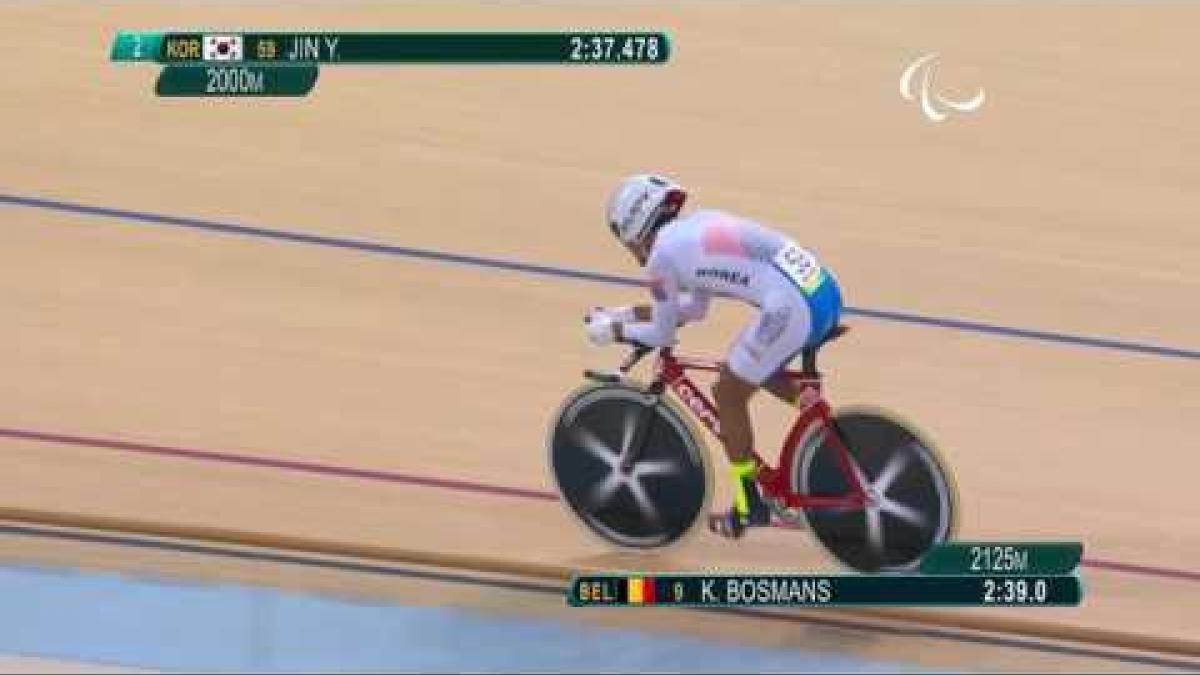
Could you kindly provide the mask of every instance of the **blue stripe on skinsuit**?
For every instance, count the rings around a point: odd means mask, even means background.
[[[791,283],[808,308],[810,317],[810,333],[803,347],[783,362],[780,367],[768,379],[775,377],[798,357],[804,350],[819,344],[824,338],[840,321],[843,303],[840,287],[835,277],[828,269],[823,267],[825,277],[821,284],[811,296],[803,291],[788,275],[779,270]]]
[[[804,346],[806,348],[816,345],[839,323],[842,308],[842,299],[840,287],[832,271],[817,259],[816,264],[821,271],[822,279],[816,289],[808,291],[773,258],[781,249],[777,249],[769,262],[787,281],[803,299],[809,311],[810,319],[810,333]],[[783,246],[795,244],[785,240]]]
[[[806,348],[818,344],[839,322],[842,309],[842,298],[840,288],[833,274],[826,267],[825,272],[825,279],[811,296],[802,293],[809,308],[812,326]]]

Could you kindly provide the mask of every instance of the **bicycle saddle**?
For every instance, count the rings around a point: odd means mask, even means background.
[[[835,340],[845,335],[850,330],[850,326],[846,324],[840,323],[831,329],[814,349],[818,349],[822,346]]]
[[[806,348],[802,353],[802,371],[805,376],[814,376],[819,375],[816,359],[818,350],[825,345],[845,335],[851,328],[846,324],[839,323],[829,331],[816,345]]]

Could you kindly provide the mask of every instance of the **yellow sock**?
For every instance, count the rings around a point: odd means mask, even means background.
[[[749,513],[748,497],[745,490],[745,481],[755,479],[759,466],[757,460],[752,458],[742,460],[732,461],[731,466],[735,480],[734,497],[734,508],[739,515],[744,516]]]
[[[730,462],[734,472],[738,478],[754,478],[759,468],[758,461],[754,458],[749,458]]]

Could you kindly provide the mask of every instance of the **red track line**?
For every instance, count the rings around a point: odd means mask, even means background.
[[[385,471],[363,469],[224,452],[210,451],[50,433],[16,429],[0,428],[0,436],[43,442],[109,449],[153,455],[179,457],[197,460],[238,464],[268,468],[291,470],[323,475],[372,480],[481,493],[546,500],[558,500],[557,494],[544,491],[493,485],[463,480],[428,477]]]
[[[1088,558],[1081,562],[1088,567],[1110,571],[1161,577],[1187,581],[1200,582],[1200,573],[1191,571],[1134,564]]]
[[[488,484],[469,480],[428,477],[401,473],[264,457],[237,453],[212,451],[18,429],[0,428],[0,437],[114,450],[160,456],[166,456],[303,472],[321,475],[381,481],[420,486],[549,501],[556,501],[559,497],[553,492]],[[1080,564],[1094,569],[1187,581],[1200,582],[1200,573],[1186,570],[1085,558]]]

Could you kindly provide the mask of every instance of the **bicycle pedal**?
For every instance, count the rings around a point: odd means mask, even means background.
[[[722,514],[710,514],[708,518],[708,526],[710,531],[718,535],[728,539],[739,539],[743,537],[747,528],[736,515],[731,512]]]
[[[771,522],[770,510],[763,506],[762,512],[750,514],[744,518],[732,511],[720,514],[710,514],[708,522],[710,531],[726,538],[735,539],[740,539],[749,528],[769,526]]]
[[[760,504],[757,509],[753,509],[750,514],[747,515],[743,521],[746,527],[761,527],[770,525],[772,513],[769,507],[764,504]]]

